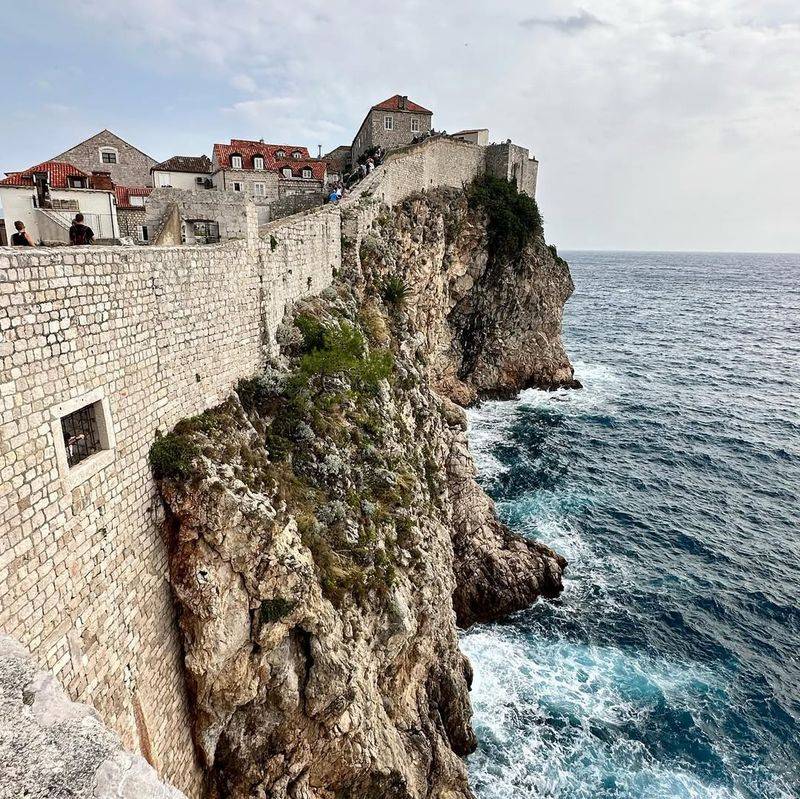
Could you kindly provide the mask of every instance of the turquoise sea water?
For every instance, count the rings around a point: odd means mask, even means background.
[[[565,313],[565,340],[583,391],[525,392],[514,402],[488,402],[471,412],[470,437],[484,486],[496,500],[501,517],[516,530],[551,544],[570,560],[564,594],[556,602],[540,603],[500,624],[475,627],[461,641],[475,668],[473,699],[480,750],[469,761],[472,782],[480,799],[672,799],[786,799],[800,797],[800,296],[800,255],[568,253],[577,290]]]

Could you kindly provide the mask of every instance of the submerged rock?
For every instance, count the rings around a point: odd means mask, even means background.
[[[486,395],[508,395],[528,385],[569,385],[573,373],[559,340],[561,309],[572,288],[567,266],[536,237],[515,259],[495,263],[487,254],[486,219],[458,192],[442,190],[408,200],[378,218],[372,235],[347,250],[343,278],[323,296],[297,304],[278,333],[283,355],[261,375],[241,383],[229,401],[198,418],[186,420],[154,447],[152,457],[167,510],[171,580],[178,602],[187,676],[194,706],[194,735],[216,796],[282,799],[467,799],[471,794],[462,757],[476,749],[469,698],[471,668],[458,648],[457,626],[495,619],[559,592],[565,560],[548,548],[516,536],[497,520],[492,502],[478,485],[467,444],[464,405]]]

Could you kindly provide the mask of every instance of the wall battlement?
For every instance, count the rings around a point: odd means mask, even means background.
[[[161,505],[147,462],[155,434],[224,400],[239,378],[251,375],[276,348],[274,334],[288,306],[301,297],[324,290],[340,267],[343,211],[352,237],[365,235],[382,204],[391,205],[416,192],[441,186],[459,187],[487,168],[486,148],[448,139],[432,139],[389,155],[384,165],[365,179],[345,203],[324,206],[273,222],[256,235],[218,245],[0,250],[0,586],[0,630],[21,640],[59,679],[73,699],[92,703],[129,748],[142,752],[161,773],[189,796],[199,796],[201,777],[191,740],[179,642],[167,572]],[[70,469],[60,452],[61,414],[86,402],[102,402],[113,430],[111,448]]]

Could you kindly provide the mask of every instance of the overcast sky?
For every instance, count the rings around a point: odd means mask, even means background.
[[[540,161],[539,199],[548,239],[563,248],[800,251],[800,2],[796,0],[585,0],[579,3],[526,0],[483,2],[314,0],[217,2],[204,0],[85,0],[14,3],[0,31],[7,92],[0,133],[0,171],[19,169],[41,162],[106,126],[159,160],[175,154],[210,154],[212,143],[237,137],[329,148],[350,141],[370,105],[398,92],[433,110],[436,129],[488,127],[493,141],[509,138],[530,148]]]

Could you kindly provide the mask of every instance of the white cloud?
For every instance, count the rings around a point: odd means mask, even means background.
[[[193,70],[201,82],[207,74],[219,77],[241,95],[209,98],[209,110],[218,109],[230,136],[261,135],[293,141],[301,136],[329,147],[350,141],[369,104],[401,91],[434,110],[438,128],[489,126],[496,141],[509,136],[531,147],[541,160],[541,202],[551,235],[564,246],[799,249],[797,185],[800,181],[800,7],[795,0],[682,0],[584,0],[578,3],[520,0],[496,5],[464,0],[455,15],[451,4],[411,1],[393,6],[347,0],[299,0],[292,4],[246,0],[230,5],[200,0],[139,0],[112,4],[91,0],[75,8],[101,26],[130,47],[156,53],[163,70],[175,64]]]

